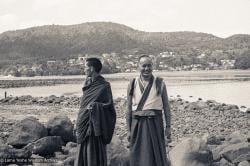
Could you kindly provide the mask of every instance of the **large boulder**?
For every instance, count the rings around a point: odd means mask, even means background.
[[[236,164],[246,160],[250,161],[250,154],[248,151],[248,153],[240,155],[241,156],[236,157],[236,159],[232,161],[235,165]]]
[[[221,157],[222,156],[229,161],[233,163],[240,163],[241,161],[250,160],[250,143],[246,142],[241,142],[243,143],[232,144],[224,148],[220,153]]]
[[[44,156],[52,155],[55,153],[53,152],[61,151],[62,149],[62,141],[60,136],[48,136],[40,139],[33,143],[32,144],[32,150],[34,154],[39,154],[37,155]]]
[[[73,133],[73,128],[74,126],[70,119],[65,115],[58,115],[49,119],[48,124],[47,122],[47,126],[49,133],[49,135],[54,136],[61,136],[62,140],[66,143],[74,140]]]
[[[211,150],[213,155],[213,159],[214,161],[218,161],[221,160],[221,153],[220,155],[221,151],[223,151],[224,148],[228,146],[227,142],[226,144],[224,144],[217,146],[213,148],[212,149],[210,144],[210,150]]]
[[[236,131],[232,133],[226,138],[226,141],[231,144],[241,143],[244,142],[248,142],[248,140],[250,137],[250,133],[244,133],[241,131]]]
[[[43,124],[40,123],[36,118],[32,117],[28,117],[22,120],[13,127],[13,131],[12,132],[11,131],[7,140],[7,143],[15,147],[19,148],[24,146],[45,136],[47,136],[48,133],[46,129]]]
[[[210,166],[213,160],[213,158],[212,154],[207,145],[205,140],[201,138],[188,138],[186,139],[185,139],[180,143],[175,146],[170,152],[170,158],[172,165],[173,166]]]
[[[250,166],[250,162],[246,161],[243,161],[239,163],[238,166]]]
[[[234,164],[230,163],[230,162],[223,158],[222,158],[219,163],[219,166],[234,166]]]

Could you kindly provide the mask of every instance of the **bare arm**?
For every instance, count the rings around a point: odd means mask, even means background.
[[[169,139],[171,136],[170,130],[171,126],[171,116],[169,104],[167,92],[166,86],[164,82],[162,82],[162,96],[163,108],[164,114],[166,125],[166,135]]]
[[[127,129],[129,133],[131,130],[132,115],[132,96],[130,95],[131,83],[128,85],[127,92],[127,110],[126,115]]]

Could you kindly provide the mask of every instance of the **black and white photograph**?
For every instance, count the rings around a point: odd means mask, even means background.
[[[250,0],[90,0],[0,0],[0,166],[144,166],[250,166]]]

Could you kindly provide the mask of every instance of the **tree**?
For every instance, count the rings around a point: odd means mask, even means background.
[[[108,61],[109,60],[104,59],[103,62],[102,67],[102,71],[100,71],[104,74],[111,73],[112,71],[112,67]]]
[[[20,72],[19,72],[17,67],[15,66],[9,66],[9,67],[5,69],[4,74],[5,75],[12,75],[18,77],[16,76],[20,76]]]
[[[247,51],[243,53],[240,57],[237,58],[235,64],[235,68],[240,69],[250,69],[250,50],[247,50]]]
[[[21,74],[25,76],[31,77],[35,76],[35,72],[33,70],[29,69],[25,70],[21,73]]]

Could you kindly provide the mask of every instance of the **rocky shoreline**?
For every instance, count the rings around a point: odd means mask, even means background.
[[[16,88],[25,87],[42,86],[53,86],[59,84],[76,84],[84,82],[82,78],[77,79],[75,78],[73,79],[29,79],[31,80],[27,79],[23,80],[22,79],[18,80],[1,80],[0,84],[0,88]]]
[[[249,125],[250,111],[245,112],[241,112],[238,106],[219,103],[211,100],[205,101],[201,99],[195,102],[189,102],[178,98],[170,100],[172,119],[172,141],[169,145],[170,152],[170,156],[173,166],[180,165],[188,158],[185,154],[197,154],[191,157],[195,162],[191,162],[190,166],[207,165],[219,165],[224,166],[229,165],[236,165],[243,166],[242,164],[249,164],[250,156],[250,140]],[[68,133],[73,133],[73,122],[66,116],[56,115],[50,118],[46,124],[40,123],[38,119],[27,117],[28,119],[21,121],[9,121],[2,118],[0,126],[1,137],[0,158],[7,158],[9,154],[19,156],[20,159],[25,158],[34,158],[53,159],[58,161],[50,164],[55,165],[72,165],[75,148],[74,138]],[[128,147],[125,117],[126,101],[124,98],[119,98],[114,101],[117,113],[117,121],[114,138],[108,148],[110,166],[124,165],[128,165],[127,159],[128,155]],[[41,106],[45,106],[49,108],[56,107],[67,107],[77,109],[79,106],[80,99],[75,96],[71,97],[63,96],[58,97],[53,95],[48,97],[34,97],[30,96],[10,97],[4,99],[0,99],[0,105],[4,107],[10,105]],[[37,134],[26,132],[25,138],[31,139],[23,141],[21,136],[15,140],[9,141],[14,135],[23,135],[23,128],[29,128],[32,126],[42,129]],[[53,149],[49,152],[42,152],[46,147],[50,146],[53,141]],[[51,128],[58,128],[58,124],[63,129],[64,133],[59,133]],[[71,138],[65,140],[62,135],[67,135]],[[198,160],[204,156],[207,160],[202,161]],[[35,125],[26,125],[27,120],[28,122]],[[27,137],[31,135],[35,135],[38,137]],[[33,161],[34,166],[39,164]],[[20,145],[20,141],[26,142]],[[31,129],[29,131],[35,131]]]

